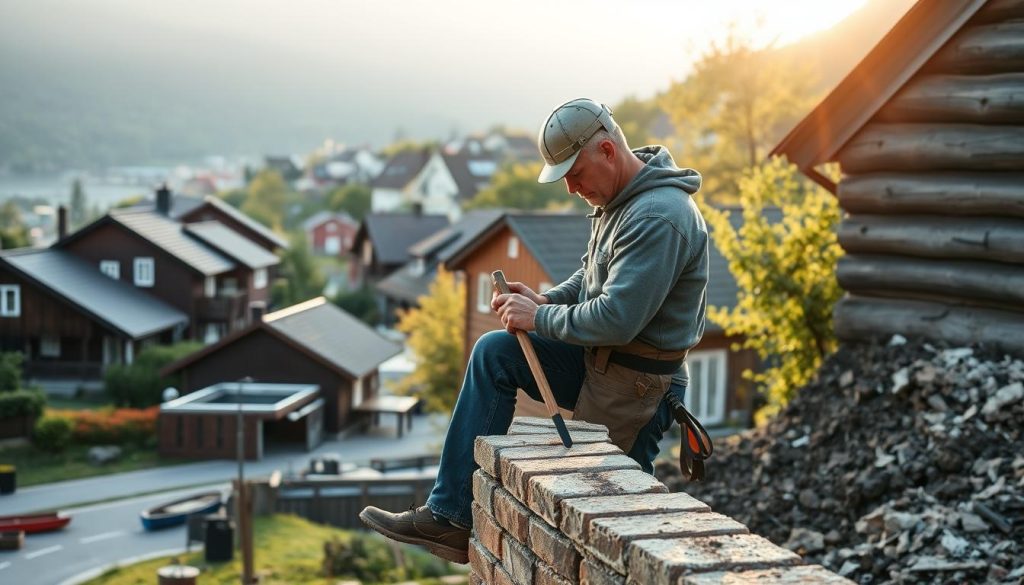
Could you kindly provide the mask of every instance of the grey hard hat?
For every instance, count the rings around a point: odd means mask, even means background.
[[[585,98],[578,98],[565,103],[556,108],[547,119],[541,128],[538,137],[538,148],[545,161],[545,165],[538,178],[538,183],[550,183],[560,180],[571,168],[583,147],[602,127],[609,132],[614,133],[618,127],[612,118],[612,112],[607,106]]]

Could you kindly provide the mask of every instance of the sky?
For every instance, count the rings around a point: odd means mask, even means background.
[[[144,84],[154,91],[176,92],[185,84],[192,92],[181,100],[209,100],[210,107],[257,112],[266,107],[289,108],[319,131],[339,141],[383,146],[399,133],[415,139],[443,138],[449,134],[481,131],[497,124],[532,131],[556,104],[583,95],[613,104],[629,96],[648,98],[684,77],[694,59],[734,23],[758,44],[791,42],[807,34],[830,27],[865,3],[861,0],[517,0],[510,2],[455,0],[287,0],[0,0],[0,67],[32,66],[72,80],[77,75],[131,91]]]

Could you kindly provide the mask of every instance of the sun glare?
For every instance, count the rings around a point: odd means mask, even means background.
[[[864,5],[867,0],[783,0],[769,3],[761,0],[741,0],[737,2],[725,2],[722,7],[730,12],[725,18],[737,22],[743,32],[747,32],[756,45],[776,44],[781,45],[787,44],[813,33],[830,28]]]

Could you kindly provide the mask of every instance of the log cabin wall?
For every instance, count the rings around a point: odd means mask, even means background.
[[[836,333],[843,339],[875,339],[897,333],[941,339],[956,344],[983,342],[1013,353],[1024,353],[1024,1],[996,0],[983,7],[843,148],[837,156],[844,175],[838,186],[839,203],[847,214],[840,227],[838,240],[847,254],[838,265],[838,280],[848,294],[836,307]]]

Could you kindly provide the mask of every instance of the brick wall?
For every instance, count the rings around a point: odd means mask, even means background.
[[[563,448],[550,420],[539,418],[516,418],[507,435],[478,437],[474,456],[481,469],[473,475],[473,537],[470,542],[471,584],[552,585],[583,584],[606,585],[688,585],[776,583],[783,584],[853,584],[819,566],[803,565],[800,556],[752,533],[741,523],[710,510],[707,505],[683,493],[673,493],[609,442],[606,427],[578,421],[567,421],[575,446]]]

